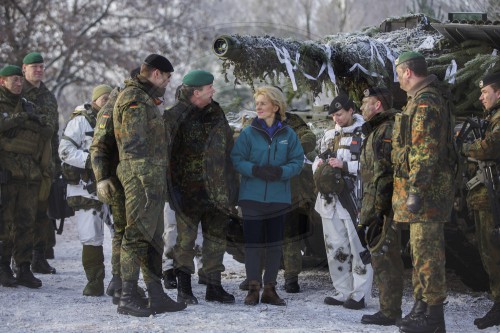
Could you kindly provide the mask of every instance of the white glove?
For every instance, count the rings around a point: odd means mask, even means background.
[[[110,179],[106,179],[99,181],[97,184],[97,189],[98,199],[103,202],[108,204],[111,200],[113,195],[116,190],[116,189],[113,183]]]

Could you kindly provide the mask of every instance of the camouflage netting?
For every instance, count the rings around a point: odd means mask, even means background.
[[[362,92],[368,85],[383,85],[401,94],[398,83],[395,83],[394,60],[402,51],[417,50],[427,57],[430,72],[451,83],[455,99],[457,115],[466,115],[482,110],[478,101],[479,93],[478,83],[484,74],[500,68],[499,56],[493,46],[481,41],[466,41],[458,45],[450,42],[430,26],[431,21],[438,22],[420,14],[416,14],[400,18],[389,19],[383,22],[402,21],[413,18],[418,19],[419,24],[414,28],[405,28],[389,32],[383,32],[377,27],[367,28],[360,32],[344,33],[328,36],[318,41],[299,41],[291,39],[282,39],[270,36],[225,36],[228,46],[224,53],[219,50],[224,75],[232,66],[234,77],[252,86],[255,78],[273,84],[279,84],[280,75],[286,77],[296,84],[297,93],[311,92],[316,96],[323,91],[328,91],[334,94],[340,89],[348,92],[356,101],[360,101]]]

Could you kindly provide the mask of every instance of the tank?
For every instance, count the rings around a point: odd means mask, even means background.
[[[482,114],[482,107],[478,100],[480,93],[478,85],[484,74],[500,69],[500,58],[497,53],[500,46],[500,21],[490,22],[485,13],[449,13],[447,22],[441,22],[422,14],[414,14],[384,20],[379,26],[366,28],[357,32],[330,35],[318,40],[303,40],[285,39],[267,36],[221,35],[214,40],[212,50],[220,60],[223,74],[230,70],[240,82],[245,82],[253,88],[253,82],[257,79],[275,84],[285,79],[297,94],[306,93],[316,96],[322,93],[336,95],[339,90],[347,92],[359,106],[362,99],[362,92],[369,86],[385,86],[393,92],[395,108],[401,108],[406,102],[406,93],[400,89],[395,70],[394,61],[402,51],[417,50],[426,57],[430,72],[450,84],[455,103],[455,115],[458,120],[468,116]],[[476,246],[473,223],[467,210],[462,189],[459,189],[451,222],[445,225],[447,267],[460,276],[464,283],[474,290],[489,290],[488,277],[483,267]],[[316,121],[322,118],[321,111],[310,111],[303,115],[312,119],[306,122],[313,126]],[[309,233],[306,237],[322,242],[322,229],[312,226],[313,233],[321,232],[320,236]],[[324,254],[317,250],[313,255],[321,258]],[[406,263],[412,262],[407,258]]]

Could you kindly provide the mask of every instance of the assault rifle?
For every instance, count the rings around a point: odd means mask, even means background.
[[[478,169],[475,176],[466,183],[466,188],[469,192],[471,190],[480,184],[482,184],[486,187],[490,206],[495,227],[494,233],[492,236],[496,242],[500,243],[500,208],[498,202],[498,198],[496,194],[495,179],[495,174],[498,174],[497,163],[493,161],[487,161],[479,160],[469,157],[468,161],[478,164]],[[467,137],[470,132],[473,136],[473,140],[483,140],[488,123],[487,121],[479,122],[471,118],[467,118],[457,138],[458,143],[461,144]]]

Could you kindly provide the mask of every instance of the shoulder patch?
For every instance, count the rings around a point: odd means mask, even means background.
[[[135,109],[139,107],[139,104],[137,102],[133,102],[129,104],[129,108],[131,109]]]

